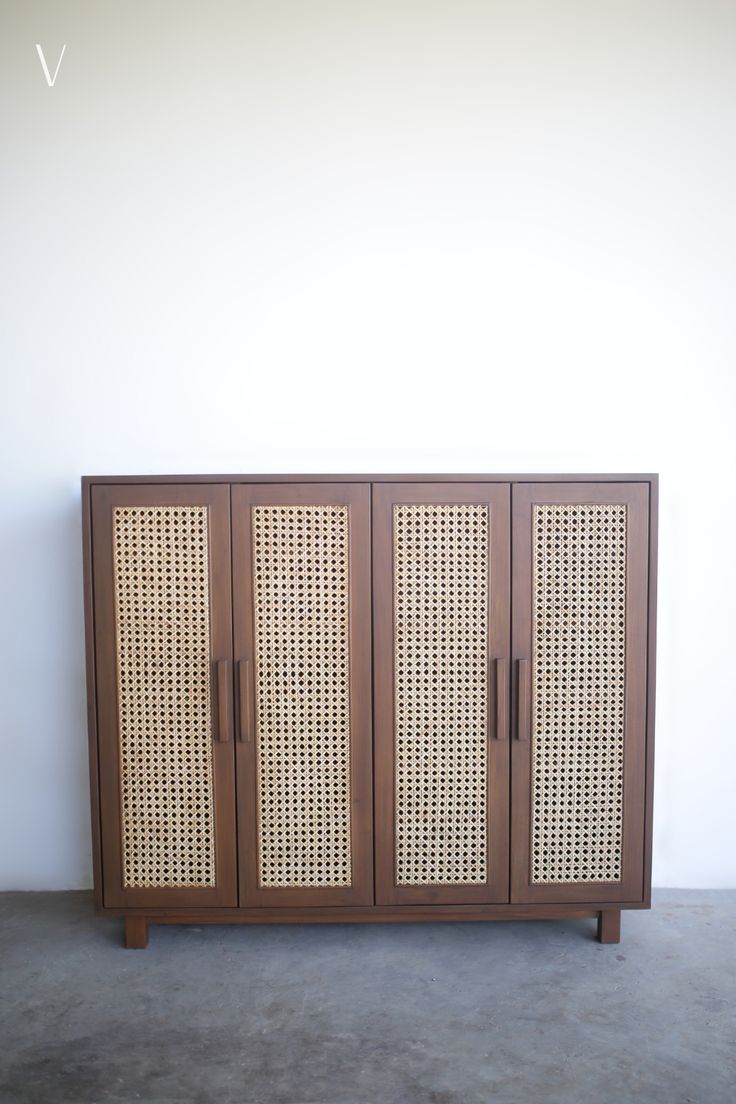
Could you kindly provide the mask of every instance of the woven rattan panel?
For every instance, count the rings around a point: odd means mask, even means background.
[[[533,528],[533,620],[532,805],[531,882],[536,884],[621,881],[622,850],[625,677],[625,631],[627,522],[626,505],[534,505]]]
[[[258,801],[258,874],[261,887],[342,887],[351,885],[350,700],[349,610],[349,507],[344,505],[254,506],[252,512],[256,671]]]
[[[135,506],[113,508],[113,544],[121,787],[123,879],[124,887],[214,887],[215,867],[210,688],[208,513],[205,506]]]
[[[487,879],[486,775],[487,771],[487,672],[489,508],[483,504],[420,505],[394,505],[393,520],[394,552],[396,826],[396,880],[398,885],[484,884]]]

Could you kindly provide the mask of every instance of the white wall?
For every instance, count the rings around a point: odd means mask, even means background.
[[[714,0],[555,3],[308,0],[108,2],[2,0],[0,36],[2,462],[0,886],[11,888],[64,888],[90,885],[78,480],[82,473],[236,471],[641,471],[662,472],[660,657],[654,878],[658,885],[736,886],[732,793],[736,762],[733,701],[734,381],[736,269],[736,6]],[[66,53],[54,88],[46,86],[34,43],[42,43],[52,71],[64,42]]]

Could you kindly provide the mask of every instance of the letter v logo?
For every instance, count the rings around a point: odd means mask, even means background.
[[[66,44],[63,45],[56,68],[52,79],[44,56],[43,50],[40,44],[36,44],[37,51],[48,86],[53,87],[55,83],[66,48]]]

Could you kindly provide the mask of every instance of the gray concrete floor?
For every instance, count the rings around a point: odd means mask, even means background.
[[[89,893],[0,894],[0,1101],[4,1104],[109,1104],[502,1104],[628,1104],[736,1104],[736,892],[659,891],[653,912],[624,913],[621,945],[603,947],[594,941],[594,921],[342,926],[152,927],[147,951],[123,950],[120,922],[94,918]]]

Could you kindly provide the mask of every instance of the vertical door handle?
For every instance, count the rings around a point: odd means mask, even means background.
[[[508,717],[508,684],[507,661],[498,657],[495,661],[495,692],[496,716],[495,739],[500,740],[505,740],[507,735]]]
[[[216,666],[217,700],[218,726],[217,731],[217,738],[219,742],[226,742],[230,740],[231,730],[230,703],[231,699],[231,683],[229,669],[229,660],[218,660]]]
[[[240,716],[239,737],[240,741],[251,742],[252,736],[251,720],[252,716],[251,699],[251,682],[250,671],[251,665],[249,660],[240,660],[238,665],[239,675]]]
[[[517,693],[517,741],[528,741],[530,733],[530,664],[528,659],[518,659]]]

